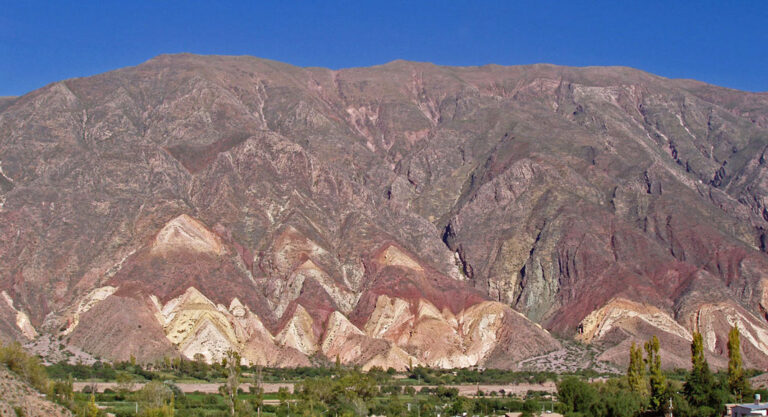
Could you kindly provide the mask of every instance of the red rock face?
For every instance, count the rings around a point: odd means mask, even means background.
[[[166,354],[202,355],[211,360],[226,347],[242,350],[251,361],[281,365],[304,364],[317,352],[367,366],[402,366],[405,361],[436,366],[488,365],[514,367],[518,361],[559,347],[547,330],[566,337],[582,337],[585,327],[596,331],[590,342],[604,346],[604,358],[619,362],[624,345],[659,332],[670,346],[686,345],[690,331],[706,331],[712,358],[721,357],[726,326],[736,324],[752,335],[744,354],[754,364],[765,363],[768,351],[758,340],[767,331],[768,279],[765,155],[768,144],[768,97],[686,81],[668,80],[626,68],[575,69],[551,66],[456,68],[401,62],[370,68],[342,70],[305,69],[251,57],[162,56],[136,67],[53,84],[2,104],[0,111],[0,290],[8,293],[12,306],[0,304],[0,339],[38,338],[17,322],[22,312],[34,331],[110,359],[138,353],[145,361]],[[426,345],[440,334],[441,350],[429,350]],[[493,349],[479,349],[476,338],[492,341]],[[97,338],[106,322],[112,326],[106,337]],[[397,326],[398,332],[381,330],[384,322]],[[127,336],[140,342],[120,345]]]

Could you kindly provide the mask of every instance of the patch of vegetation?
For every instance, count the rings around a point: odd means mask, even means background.
[[[5,365],[8,369],[41,393],[46,394],[47,398],[69,409],[78,417],[96,417],[101,416],[105,414],[95,406],[93,395],[88,398],[76,398],[73,391],[73,385],[71,376],[63,380],[53,381],[49,379],[45,368],[38,357],[28,354],[18,342],[7,345],[0,344],[0,364]],[[20,409],[16,410],[17,415],[24,410]]]
[[[373,368],[367,372],[342,366],[287,368],[282,369],[241,366],[238,354],[231,351],[221,363],[207,364],[199,357],[193,360],[167,358],[152,364],[139,364],[134,360],[112,364],[97,362],[92,365],[58,363],[45,370],[38,358],[27,355],[19,345],[0,346],[0,361],[51,398],[73,410],[79,416],[96,416],[104,413],[96,405],[117,416],[179,416],[183,417],[242,416],[336,415],[341,416],[384,415],[390,416],[483,415],[499,414],[506,411],[521,412],[523,417],[529,417],[547,410],[561,413],[569,417],[607,417],[654,416],[663,414],[672,402],[676,417],[713,417],[721,413],[725,402],[735,402],[759,392],[768,398],[768,392],[749,388],[748,379],[755,372],[742,369],[738,331],[733,330],[729,336],[729,367],[727,372],[712,373],[705,360],[700,334],[695,334],[692,346],[692,370],[662,372],[659,341],[654,337],[642,346],[632,345],[629,352],[630,362],[626,375],[605,378],[593,371],[582,371],[564,375],[551,372],[526,372],[491,369],[464,369],[446,370],[415,367],[404,375],[390,369]],[[557,398],[545,391],[529,391],[523,399],[502,391],[477,391],[466,397],[451,385],[541,383],[547,381],[557,381]],[[101,393],[72,393],[73,379],[117,381],[116,389]],[[218,394],[183,393],[173,381],[191,380],[220,383]],[[260,382],[294,382],[295,394],[282,387],[278,393],[264,393]],[[140,381],[144,386],[135,390]]]
[[[17,375],[24,381],[28,383],[39,391],[44,393],[48,391],[49,382],[45,368],[38,357],[30,355],[24,351],[19,343],[12,343],[8,345],[3,345],[0,342],[0,363],[5,365],[9,370]]]

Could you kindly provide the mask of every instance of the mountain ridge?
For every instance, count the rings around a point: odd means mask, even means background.
[[[121,308],[135,306],[155,348],[144,355],[215,353],[223,342],[243,350],[257,333],[262,347],[292,322],[302,356],[320,349],[328,320],[341,314],[360,332],[376,312],[382,296],[411,307],[398,309],[401,331],[367,340],[346,324],[343,333],[364,345],[332,343],[334,349],[371,347],[345,357],[362,365],[412,357],[430,366],[506,363],[520,351],[534,357],[561,347],[546,331],[573,338],[586,326],[601,336],[589,342],[605,345],[605,359],[621,363],[615,349],[657,331],[672,345],[685,344],[686,333],[653,326],[671,321],[690,331],[707,328],[708,348],[714,357],[723,356],[724,323],[740,323],[755,341],[767,329],[768,271],[765,230],[768,226],[764,155],[768,147],[768,96],[669,79],[628,68],[533,66],[446,67],[407,62],[338,70],[299,67],[250,57],[161,56],[134,67],[55,83],[18,98],[0,111],[0,235],[0,255],[15,262],[0,262],[0,287],[43,336],[58,337],[91,291],[108,286],[117,289],[92,308],[127,327]],[[154,308],[192,289],[199,291],[222,315],[197,343],[176,347]],[[128,334],[141,339],[143,329],[97,341],[100,324],[83,312],[66,343],[119,359],[130,352],[115,345]],[[495,330],[471,337],[456,320],[456,315],[488,302],[507,306]],[[270,333],[237,331],[252,327],[226,308],[236,298]],[[465,363],[470,337],[493,341],[496,347]],[[755,366],[768,363],[766,348],[757,343],[746,356]],[[434,356],[428,352],[429,340],[448,333],[443,345],[456,347]],[[434,306],[441,314],[419,315],[424,302]],[[10,330],[17,312],[1,310]],[[299,306],[313,322],[294,318]],[[9,330],[0,337],[19,338],[19,332]],[[287,338],[268,349],[285,349]],[[285,353],[301,364],[301,355]]]

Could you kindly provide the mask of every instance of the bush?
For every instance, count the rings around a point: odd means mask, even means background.
[[[0,345],[0,363],[8,367],[9,370],[16,374],[23,380],[31,385],[40,392],[47,393],[49,388],[49,382],[46,371],[38,357],[27,354],[17,341],[6,346]]]
[[[589,413],[591,407],[598,400],[598,394],[596,389],[589,384],[580,380],[575,377],[568,377],[557,383],[558,399],[567,406],[569,411],[585,413]]]
[[[399,385],[386,385],[381,388],[381,392],[384,394],[388,394],[393,395],[400,394],[402,393],[402,389],[403,387]]]

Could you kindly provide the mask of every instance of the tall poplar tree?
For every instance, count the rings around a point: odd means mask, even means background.
[[[749,388],[742,364],[742,360],[740,350],[740,334],[737,326],[734,325],[731,329],[728,336],[728,345],[727,343],[729,361],[728,364],[728,381],[730,392],[736,397],[738,401],[741,401],[743,395]]]
[[[691,355],[692,369],[688,376],[684,385],[684,393],[689,403],[696,407],[708,405],[714,380],[704,355],[702,334],[698,332],[693,332],[693,340],[691,344]]]
[[[234,417],[236,412],[236,408],[238,404],[237,398],[239,385],[239,378],[241,374],[240,360],[241,360],[239,353],[229,349],[222,360],[222,364],[227,378],[224,384],[219,387],[219,391],[224,397],[229,409],[229,415]]]
[[[707,416],[715,417],[720,415],[729,397],[726,378],[720,379],[716,379],[711,372],[704,355],[703,340],[701,333],[695,332],[693,336],[693,341],[691,345],[691,351],[692,369],[687,378],[684,387],[684,393],[689,404],[696,409],[695,414],[702,417]]]
[[[660,411],[664,410],[666,399],[666,379],[661,370],[661,361],[659,353],[660,345],[658,338],[654,335],[645,345],[645,350],[647,354],[647,358],[650,390],[650,405],[653,410]]]
[[[627,378],[629,387],[631,391],[644,396],[646,392],[645,367],[643,357],[642,348],[638,346],[633,342],[630,348],[630,353],[629,364],[627,372]]]

